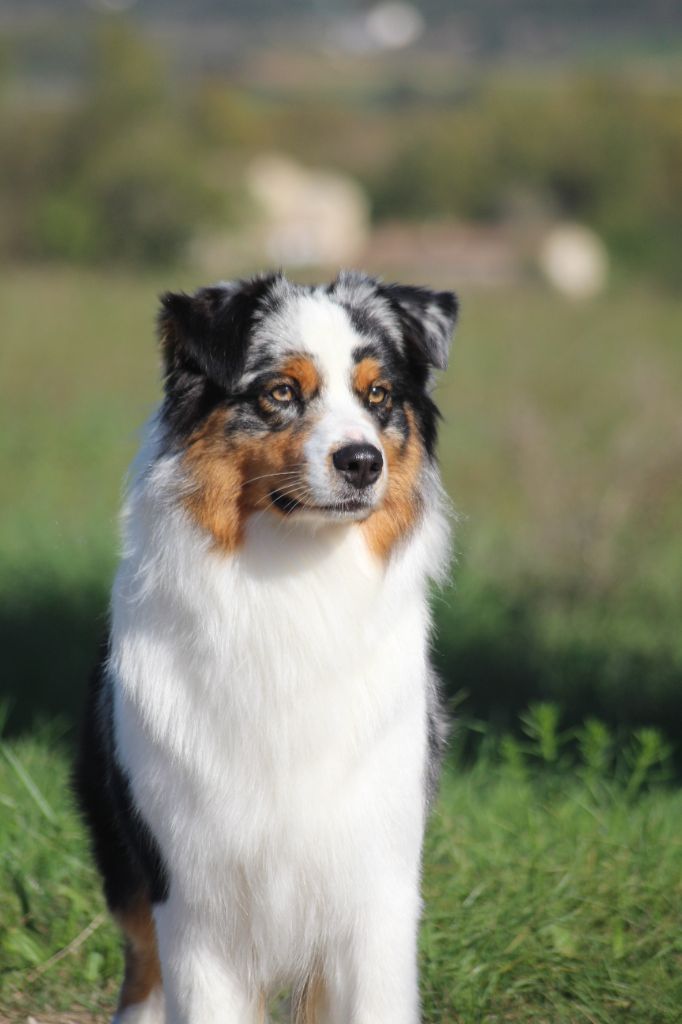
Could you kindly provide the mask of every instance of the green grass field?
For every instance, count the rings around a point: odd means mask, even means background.
[[[512,740],[487,743],[474,767],[464,770],[454,759],[447,772],[427,840],[424,884],[425,912],[421,948],[424,1021],[430,1024],[478,1024],[506,1021],[564,1024],[632,1022],[651,1024],[679,1021],[682,1002],[682,793],[657,780],[666,753],[653,733],[630,739],[628,750],[609,760],[609,741],[594,723],[581,736],[582,759],[568,761],[546,707],[529,716],[525,748]],[[121,966],[118,938],[105,913],[83,832],[67,793],[67,757],[53,735],[3,743],[0,753],[0,1020],[68,1020],[88,1010],[98,1022],[113,1008]]]

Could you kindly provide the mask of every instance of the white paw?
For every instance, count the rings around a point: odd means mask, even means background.
[[[144,1002],[132,1004],[116,1014],[111,1024],[164,1024],[165,1018],[164,997],[161,989],[156,987]]]

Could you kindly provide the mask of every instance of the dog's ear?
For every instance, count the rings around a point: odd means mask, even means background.
[[[436,291],[414,286],[380,283],[377,288],[378,292],[390,305],[399,322],[406,341],[425,363],[439,370],[446,370],[452,336],[457,319],[459,303],[454,293],[449,291]]]
[[[228,392],[243,370],[251,329],[256,312],[277,279],[276,274],[245,281],[228,282],[200,289],[192,295],[168,292],[161,297],[158,325],[167,391],[172,389],[174,381],[181,375],[200,376]]]

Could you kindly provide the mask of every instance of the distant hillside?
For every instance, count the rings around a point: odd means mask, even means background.
[[[414,0],[414,5],[425,14],[440,18],[463,14],[484,22],[491,18],[527,17],[564,24],[588,20],[603,23],[621,24],[625,22],[667,25],[673,24],[682,25],[682,6],[675,0],[589,0],[511,0]],[[189,21],[205,15],[243,17],[251,20],[275,15],[305,13],[325,17],[357,13],[373,5],[365,0],[288,0],[284,3],[280,0],[192,0],[191,5],[185,0],[103,0],[100,4],[93,0],[6,0],[3,9],[30,12],[45,10],[76,10],[85,6],[130,7],[144,16],[185,16]]]
[[[464,31],[474,51],[534,54],[565,52],[626,44],[628,49],[675,46],[682,37],[682,3],[676,0],[564,0],[415,0],[414,4],[425,16],[427,31],[420,45],[427,46],[435,42],[447,46],[449,30]],[[239,24],[242,30],[254,29],[271,41],[272,32],[295,31],[299,38],[315,37],[331,23],[358,15],[374,5],[365,0],[195,0],[190,4],[184,0],[16,0],[3,0],[0,16],[0,27],[30,22],[42,14],[51,18],[82,13],[84,9],[125,9],[137,18],[161,27],[164,22],[179,26],[186,25],[190,32],[200,30],[202,22]]]

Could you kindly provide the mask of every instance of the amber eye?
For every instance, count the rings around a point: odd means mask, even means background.
[[[388,397],[388,390],[380,385],[374,385],[369,389],[368,396],[369,404],[377,406],[384,404]]]
[[[295,394],[292,386],[285,384],[280,384],[275,387],[269,392],[270,396],[278,403],[287,404],[294,400]]]

